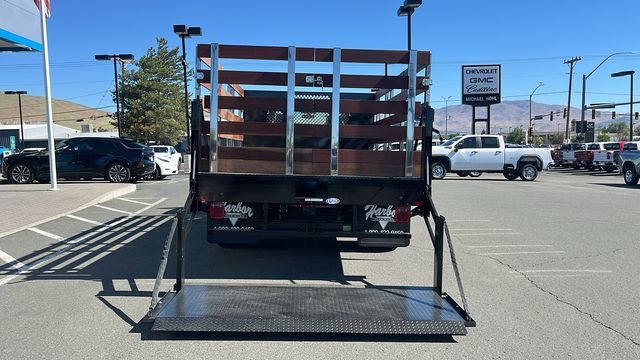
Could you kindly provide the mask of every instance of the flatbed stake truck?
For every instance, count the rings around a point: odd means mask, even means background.
[[[147,319],[155,331],[259,332],[280,333],[436,334],[463,335],[476,321],[442,289],[445,219],[436,212],[431,197],[431,154],[433,110],[428,104],[430,80],[430,52],[230,45],[213,44],[197,45],[196,76],[196,96],[192,103],[192,164],[189,195],[184,207],[178,212],[166,241]],[[307,286],[205,285],[187,282],[185,257],[191,225],[196,213],[207,214],[207,241],[222,245],[287,239],[354,237],[360,246],[393,248],[409,246],[411,238],[410,221],[414,215],[424,218],[434,250],[434,282],[433,286],[353,285],[317,287]],[[407,69],[398,75],[345,75],[342,70],[355,64],[404,65]],[[172,290],[160,297],[160,288],[175,232],[177,239],[177,280]],[[287,72],[225,70],[222,62],[230,59],[253,63],[276,64]],[[301,62],[333,69],[329,72],[298,70]],[[401,151],[390,151],[393,143],[401,143]],[[424,144],[421,151],[415,151],[418,140]]]

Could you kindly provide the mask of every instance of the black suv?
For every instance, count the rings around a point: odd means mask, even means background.
[[[149,147],[128,139],[114,138],[77,137],[63,140],[57,143],[55,150],[57,174],[58,178],[73,179],[79,179],[104,178],[110,181],[119,183],[137,179],[153,172],[155,167],[153,150]],[[40,182],[49,182],[49,164],[48,149],[37,152],[24,153],[7,156],[2,165],[2,175],[11,182],[23,184],[31,183],[34,179]]]

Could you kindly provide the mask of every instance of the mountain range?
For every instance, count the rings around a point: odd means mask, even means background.
[[[522,126],[525,130],[528,126],[529,112],[529,100],[520,100],[516,101],[507,101],[491,106],[491,133],[506,132],[511,128]],[[468,105],[449,105],[447,109],[443,107],[436,109],[435,120],[435,127],[444,134],[445,126],[445,113],[448,113],[449,119],[447,126],[449,133],[457,132],[466,133],[471,132],[472,114],[472,107]],[[535,131],[558,131],[562,132],[565,127],[566,121],[563,117],[563,110],[567,105],[557,105],[532,102],[532,115],[546,115],[542,120],[535,120]],[[596,112],[596,119],[591,119],[592,113],[589,109],[585,116],[585,120],[594,121],[596,128],[606,127],[613,122],[628,122],[630,117],[622,115],[617,116],[616,119],[611,119],[611,111]],[[580,120],[580,109],[572,106],[570,114],[571,119]],[[476,131],[479,132],[486,128],[486,124],[479,122],[476,126]],[[486,117],[486,111],[477,109],[477,117]],[[553,121],[549,121],[549,115],[552,111],[560,114],[554,114]],[[629,112],[625,108],[622,112]]]

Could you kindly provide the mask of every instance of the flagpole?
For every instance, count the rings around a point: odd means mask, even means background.
[[[50,81],[50,74],[48,50],[47,30],[46,25],[46,13],[45,0],[39,0],[40,6],[40,12],[41,28],[43,51],[44,73],[45,98],[47,125],[49,157],[50,179],[50,190],[58,190],[57,185],[57,176],[55,156],[54,130],[53,125],[53,118],[51,94]]]

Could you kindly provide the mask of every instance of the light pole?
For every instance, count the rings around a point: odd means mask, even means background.
[[[8,95],[18,95],[19,110],[20,126],[20,147],[22,151],[24,148],[24,136],[23,117],[21,101],[21,95],[26,94],[27,94],[27,91],[5,91],[4,93]]]
[[[191,151],[191,138],[190,133],[191,131],[190,126],[189,105],[188,84],[187,73],[187,65],[186,56],[185,39],[194,36],[201,36],[202,32],[200,27],[188,27],[185,25],[173,25],[173,31],[181,38],[182,50],[183,79],[184,83],[185,116],[186,120],[187,148],[187,152],[190,153]]]
[[[530,132],[532,125],[532,97],[535,93],[540,87],[544,86],[544,82],[539,82],[539,83],[530,95],[529,98],[529,125],[525,142],[527,145],[529,142],[529,135],[533,135],[528,133]]]
[[[403,4],[399,8],[397,12],[397,16],[407,16],[408,26],[408,50],[411,50],[411,16],[417,7],[418,8],[422,4],[422,0],[405,0]]]
[[[586,104],[586,82],[589,77],[601,66],[610,58],[617,55],[632,55],[638,53],[637,51],[630,51],[626,52],[619,52],[613,53],[609,55],[597,66],[587,75],[583,74],[582,81],[582,97],[581,118],[580,116],[581,124],[585,120]]]
[[[634,101],[633,94],[633,81],[635,71],[631,70],[632,71],[624,71],[613,73],[612,72],[611,77],[615,77],[630,76],[630,101],[629,103],[630,107],[630,111],[629,115],[630,117],[629,121],[630,133],[629,141],[633,141],[633,99]]]
[[[449,97],[442,97],[442,98],[445,102],[445,139],[448,139],[448,102],[451,97],[452,96],[447,96]]]
[[[108,61],[113,59],[114,75],[115,81],[116,103],[116,108],[118,135],[120,137],[122,137],[121,128],[120,100],[118,85],[117,60],[125,62],[134,60],[134,57],[132,54],[105,54],[103,55],[95,55],[95,59],[101,61]]]

